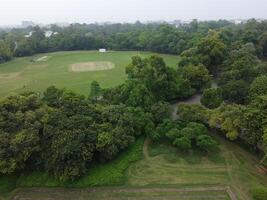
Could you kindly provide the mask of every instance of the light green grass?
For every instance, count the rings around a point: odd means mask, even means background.
[[[88,95],[90,91],[90,85],[93,80],[95,80],[99,82],[103,88],[107,88],[115,86],[124,82],[126,78],[125,68],[131,61],[131,57],[138,55],[142,57],[147,57],[153,55],[153,53],[146,52],[124,51],[101,53],[94,51],[72,51],[68,52],[60,52],[45,54],[41,54],[30,57],[18,58],[6,63],[0,65],[0,98],[11,93],[21,92],[27,90],[38,92],[42,92],[49,86],[54,85],[61,88],[65,87],[79,93],[86,95]],[[76,73],[71,71],[69,67],[73,64],[83,62],[93,62],[98,61],[110,62],[115,64],[115,68],[109,70],[97,71],[92,71]],[[172,55],[161,55],[169,66],[176,67],[179,57]],[[44,56],[48,56],[48,59],[44,61],[35,61]]]
[[[179,151],[166,142],[162,142],[158,144],[150,144],[148,148],[148,153],[149,157],[134,164],[128,169],[128,180],[127,184],[132,186],[141,185],[145,187],[152,186],[169,187],[170,185],[180,187],[197,187],[220,186],[230,186],[240,200],[251,200],[251,189],[262,185],[267,186],[267,176],[260,173],[257,167],[258,159],[248,152],[235,144],[228,141],[220,137],[216,136],[215,139],[217,139],[220,144],[220,151],[216,153],[208,154],[194,150],[188,153]]]
[[[230,200],[226,192],[222,191],[213,191],[205,192],[197,191],[192,192],[178,191],[156,191],[156,189],[144,189],[134,188],[130,189],[118,188],[115,189],[105,188],[90,190],[91,189],[86,190],[62,189],[64,188],[56,189],[44,189],[46,188],[38,189],[31,188],[29,189],[17,190],[18,195],[21,199],[34,200],[36,199],[41,200],[53,199],[60,200],[74,200],[72,199],[86,200],[137,200],[135,199],[142,200],[200,200]]]

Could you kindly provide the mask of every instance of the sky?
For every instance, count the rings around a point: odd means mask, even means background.
[[[138,20],[143,22],[148,21],[156,21],[160,20],[171,21],[176,19],[187,20],[195,19],[202,20],[232,19],[267,18],[267,0],[0,0],[0,25],[12,25],[19,24],[24,20],[29,20],[38,23],[48,24],[58,22],[66,22],[71,23],[76,22],[83,23],[106,22],[134,22]]]

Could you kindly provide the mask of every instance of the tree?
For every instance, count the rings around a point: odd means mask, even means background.
[[[12,53],[10,47],[2,40],[0,40],[0,63],[2,63],[7,61],[11,59],[12,57]]]
[[[184,136],[184,137],[177,138],[173,141],[173,145],[174,145],[179,148],[183,150],[188,150],[192,148],[192,146],[190,138]]]
[[[162,123],[158,125],[154,131],[149,133],[149,137],[154,141],[158,141],[166,136],[167,133],[173,128],[173,124],[171,120],[169,119],[165,119]]]
[[[248,94],[249,87],[248,86],[243,80],[239,80],[237,81],[231,81],[226,84],[223,86],[222,87],[222,96],[224,100],[231,103],[235,103],[244,104],[247,98]]]
[[[47,88],[43,95],[43,99],[42,100],[48,105],[52,107],[58,107],[60,106],[60,102],[63,94],[64,92],[64,90],[56,88],[55,86],[51,86]]]
[[[208,131],[206,127],[202,124],[193,122],[189,122],[186,127],[182,128],[180,127],[179,126],[180,130],[177,130],[177,126],[175,129],[171,129],[167,134],[169,139],[173,140],[173,145],[183,150],[188,150],[192,148],[193,147],[197,147],[205,151],[209,151],[214,149],[218,146],[217,145],[216,141],[211,138],[211,137],[207,135]]]
[[[267,54],[267,33],[266,32],[264,33],[260,36],[259,43],[261,49],[262,55],[263,56],[265,56],[266,58]]]
[[[264,75],[264,76],[257,77],[252,83],[250,86],[249,93],[250,98],[251,100],[256,98],[257,97],[261,95],[266,95],[267,93],[267,76]]]
[[[213,109],[214,109],[220,106],[222,102],[223,102],[222,97],[221,89],[217,88],[212,88],[208,89],[204,90],[204,91],[201,98],[201,104],[208,108]]]
[[[128,76],[128,85],[136,84],[141,90],[141,84],[143,84],[142,89],[146,88],[146,90],[150,92],[154,96],[156,101],[165,101],[172,100],[178,98],[184,98],[188,93],[192,94],[192,90],[187,82],[179,77],[178,72],[171,68],[166,66],[165,62],[161,57],[157,56],[152,56],[149,58],[143,59],[137,56],[132,58],[132,63],[126,68],[126,72]],[[134,89],[134,86],[131,87]],[[186,88],[184,89],[184,85]]]
[[[227,138],[231,139],[229,140],[234,140],[238,138],[240,131],[242,128],[242,118],[244,107],[245,106],[234,104],[225,104],[223,103],[219,108],[212,110],[209,114],[209,120],[208,122],[210,127],[222,130],[222,132],[225,132]]]
[[[164,102],[158,102],[156,103],[151,106],[151,110],[150,111],[153,116],[153,120],[155,124],[159,124],[160,123],[164,121],[162,120],[169,118],[170,116],[170,105],[168,103]]]
[[[201,92],[205,89],[211,87],[211,76],[209,75],[209,71],[202,65],[195,66],[191,65],[188,66],[183,68],[183,77],[186,79],[188,79],[191,85],[191,87],[195,89],[196,91]]]
[[[199,105],[181,104],[179,104],[177,114],[179,119],[186,122],[205,122],[207,119],[207,113],[206,109],[203,106]]]
[[[218,68],[222,63],[225,57],[226,53],[226,47],[220,38],[218,32],[212,31],[210,31],[207,37],[203,38],[197,46],[197,49],[196,54],[198,57],[200,62],[207,67],[211,74],[216,74],[216,73],[221,70]]]
[[[39,98],[34,94],[27,96],[16,95],[14,96],[10,96],[3,100],[0,104],[0,173],[9,174],[17,172],[26,168],[26,164],[28,164],[27,169],[37,167],[40,160],[40,152],[41,148],[40,133],[42,131],[47,114],[47,110],[43,106]],[[31,160],[35,160],[35,162],[30,162]]]
[[[95,102],[97,102],[101,96],[102,92],[101,88],[98,82],[97,81],[93,81],[91,84],[90,98]]]
[[[126,102],[127,105],[135,107],[139,107],[143,108],[147,110],[154,104],[155,100],[154,96],[153,95],[147,87],[143,84],[138,84],[134,86],[134,87],[131,91],[127,101]]]
[[[206,135],[201,135],[197,137],[197,144],[196,144],[199,148],[203,150],[208,151],[216,149],[217,145],[218,145],[216,141],[211,138],[210,136]]]

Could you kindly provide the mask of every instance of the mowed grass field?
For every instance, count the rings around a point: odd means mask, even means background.
[[[12,199],[20,200],[24,199],[31,200],[37,199],[42,200],[66,200],[77,199],[84,200],[89,199],[100,200],[114,200],[133,199],[148,200],[152,199],[159,200],[239,200],[251,200],[251,191],[254,187],[267,186],[267,176],[260,171],[257,167],[259,161],[257,157],[235,144],[226,140],[220,136],[212,134],[216,140],[220,143],[220,151],[210,154],[202,153],[197,150],[189,152],[183,152],[176,149],[165,140],[157,144],[152,144],[147,138],[144,143],[140,139],[134,149],[139,149],[142,144],[142,155],[137,162],[132,163],[124,172],[119,186],[112,186],[74,189],[60,188],[27,188],[15,190],[12,194]],[[111,168],[107,168],[105,176],[114,173],[112,169],[118,169],[122,160],[114,163]],[[89,175],[81,182],[83,186],[92,179],[105,179],[99,172],[99,177],[90,176],[90,171]],[[133,152],[129,151],[128,156]]]
[[[122,83],[126,79],[125,68],[131,61],[131,57],[138,55],[142,57],[148,57],[155,54],[148,52],[122,51],[112,51],[105,53],[100,53],[97,51],[71,51],[67,52],[60,52],[44,54],[41,54],[29,57],[17,58],[9,62],[0,65],[0,97],[6,96],[12,93],[27,91],[43,92],[48,87],[52,85],[61,88],[66,88],[85,95],[88,95],[90,91],[90,85],[93,80],[95,80],[99,82],[103,88],[107,88],[115,86]],[[163,57],[168,66],[172,67],[176,67],[178,62],[179,57],[172,55],[159,55]],[[72,66],[76,64],[83,64],[91,66],[90,70],[83,70],[79,72],[72,70]],[[91,64],[95,62],[97,68],[101,63],[107,63],[113,67],[104,67],[97,71],[92,70]]]

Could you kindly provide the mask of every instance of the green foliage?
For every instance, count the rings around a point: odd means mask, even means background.
[[[252,83],[250,87],[250,88],[249,92],[250,96],[251,99],[255,99],[257,97],[262,95],[266,95],[267,93],[267,76],[259,76],[261,77],[257,77]]]
[[[208,89],[204,90],[204,91],[201,98],[201,104],[210,109],[214,109],[220,106],[222,102],[223,102],[222,97],[221,89],[215,88],[212,88]]]
[[[261,52],[261,55],[266,57],[267,55],[267,33],[265,32],[260,36],[259,40],[259,44]]]
[[[123,152],[116,157],[115,159],[104,164],[99,164],[95,165],[89,170],[88,174],[76,182],[72,183],[69,183],[68,186],[75,187],[82,187],[103,186],[120,185],[124,183],[125,177],[125,171],[129,166],[132,163],[142,158],[142,152],[144,141],[144,137],[139,137],[136,142]]]
[[[11,191],[16,188],[16,176],[14,175],[1,175],[0,178],[0,194],[3,194]]]
[[[257,187],[259,188],[254,188],[252,191],[252,195],[254,200],[263,200],[267,199],[267,188],[261,187]]]
[[[194,104],[193,105],[187,104],[179,104],[177,113],[180,120],[187,122],[204,122],[206,121],[208,117],[207,116],[207,111],[203,106]]]
[[[222,131],[226,133],[226,137],[230,139],[231,140],[236,140],[239,135],[241,129],[242,119],[242,112],[244,108],[244,107],[239,105],[233,104],[232,105],[222,104],[218,109],[212,110],[209,116],[209,123],[210,127],[214,128],[218,128],[222,130]]]
[[[41,172],[34,172],[26,173],[20,176],[15,184],[19,187],[59,187],[61,186],[78,188],[87,187],[99,186],[103,186],[120,185],[124,183],[125,179],[125,172],[131,163],[135,162],[142,158],[142,152],[144,141],[144,137],[139,137],[134,144],[128,147],[125,151],[120,153],[116,158],[106,163],[98,163],[91,166],[90,170],[82,177],[76,181],[68,181],[64,182],[60,181],[47,173]]]
[[[47,117],[47,111],[37,96],[33,94],[29,96],[23,96],[17,95],[9,97],[0,103],[0,172],[4,174],[10,174],[24,169],[26,165],[31,159],[35,158],[38,164],[38,157],[35,157],[39,152],[41,148],[40,143],[40,136],[39,134],[43,126],[44,121]]]
[[[184,69],[182,70],[183,76],[184,78],[189,80],[190,83],[192,88],[193,88],[197,91],[202,91],[207,88],[211,87],[211,76],[209,75],[209,71],[207,70],[205,66],[201,65],[196,66],[191,65],[184,67]]]
[[[97,81],[93,81],[91,84],[90,97],[91,98],[92,98],[94,102],[98,102],[97,101],[100,97],[102,92],[101,88],[98,82]]]
[[[243,80],[239,80],[237,81],[231,81],[226,84],[223,86],[222,87],[222,96],[224,100],[230,103],[233,103],[244,104],[247,98],[248,94],[249,87],[248,86]]]
[[[224,59],[226,55],[226,47],[224,43],[221,40],[218,33],[219,32],[211,31],[207,37],[202,39],[198,45],[197,44],[197,49],[196,53],[199,58],[200,62],[206,66],[209,71],[213,74],[217,74],[216,73],[221,70],[218,67],[222,64]]]
[[[19,175],[16,182],[16,187],[23,187],[21,188],[30,187],[59,187],[64,186],[64,182],[63,182],[58,179],[57,179],[52,175],[46,172],[42,171],[32,171],[30,172],[26,172]]]
[[[143,59],[140,57],[133,57],[132,64],[127,67],[126,72],[128,76],[128,80],[127,84],[131,86],[129,91],[129,99],[130,103],[134,103],[134,106],[145,106],[149,103],[146,102],[153,102],[152,99],[155,101],[166,101],[178,98],[183,98],[187,97],[192,94],[192,90],[189,84],[186,88],[186,81],[180,77],[176,71],[169,67],[167,67],[164,61],[161,57],[157,56],[152,56],[147,59]],[[141,99],[141,102],[138,102],[138,99]]]
[[[163,123],[159,124],[154,132],[150,135],[149,134],[150,138],[151,139],[155,142],[162,140],[165,138],[169,139],[173,145],[180,149],[185,150],[189,150],[193,148],[194,147],[198,147],[203,150],[206,151],[214,150],[217,146],[217,144],[211,137],[206,134],[208,134],[208,130],[207,129],[204,125],[199,123],[191,122],[187,124],[183,122],[179,121],[176,121],[164,120]]]
[[[201,135],[197,137],[197,143],[196,145],[203,150],[213,150],[218,147],[216,146],[218,145],[215,140],[213,140],[210,136],[206,135]]]
[[[151,113],[153,117],[153,121],[155,124],[159,124],[160,123],[164,121],[162,120],[169,118],[170,116],[170,105],[168,103],[164,102],[158,102],[151,106],[150,114]]]
[[[135,107],[141,107],[147,109],[151,107],[154,102],[155,102],[154,97],[150,90],[143,84],[138,84],[134,86],[134,87],[131,91],[127,101],[126,102],[127,105]]]
[[[11,96],[3,100],[0,105],[0,159],[0,172],[4,174],[11,174],[29,169],[38,169],[46,171],[61,182],[74,181],[87,173],[94,162],[106,162],[115,158],[118,154],[129,146],[134,143],[135,138],[143,134],[147,134],[154,129],[153,119],[151,113],[145,113],[143,109],[138,107],[128,107],[122,104],[118,105],[100,104],[97,103],[93,104],[83,96],[67,90],[61,90],[52,86],[44,93],[43,102],[34,94],[30,94]],[[164,113],[167,105],[162,111],[155,109],[155,114],[166,116]],[[49,179],[44,173],[40,181]],[[49,107],[42,102],[48,103]]]
[[[0,39],[0,64],[4,62],[9,61],[12,57],[13,56],[10,48],[6,43],[6,42]]]
[[[206,127],[202,124],[191,122],[192,123],[188,123],[186,127],[180,130],[177,131],[179,131],[174,139],[173,144],[177,147],[183,150],[188,150],[192,148],[194,146],[198,147],[203,150],[206,151],[214,150],[217,146],[217,145],[216,141],[211,138],[211,137],[207,135],[208,131]]]

